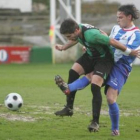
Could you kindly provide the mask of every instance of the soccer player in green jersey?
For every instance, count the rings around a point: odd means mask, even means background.
[[[69,41],[67,44],[63,45],[57,45],[55,46],[57,50],[62,51],[67,49],[71,47],[79,42],[80,43],[86,47],[86,51],[73,65],[69,72],[68,84],[73,82],[74,81],[79,78],[79,76],[84,74],[88,75],[89,73],[93,72],[91,80],[91,91],[93,95],[92,104],[92,113],[93,119],[91,123],[88,127],[89,131],[98,131],[99,127],[99,119],[102,100],[101,91],[101,87],[109,74],[114,63],[113,54],[112,50],[110,46],[111,45],[115,47],[116,48],[121,50],[127,54],[130,54],[136,56],[138,52],[133,50],[127,49],[127,47],[120,43],[116,40],[107,36],[106,36],[104,32],[88,24],[77,24],[74,20],[70,19],[67,19],[62,22],[60,29],[61,34],[63,34]],[[67,103],[64,109],[63,109],[54,113],[57,115],[62,116],[72,116],[73,114],[73,107],[75,95],[76,91],[74,91],[67,95]],[[56,83],[63,91],[61,84],[61,78],[58,76],[55,77]]]

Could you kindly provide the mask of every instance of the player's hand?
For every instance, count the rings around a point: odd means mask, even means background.
[[[62,51],[63,49],[63,45],[57,44],[56,43],[55,47],[57,50]]]
[[[135,56],[140,59],[140,49],[136,49],[138,50],[131,50],[131,51],[130,55]]]

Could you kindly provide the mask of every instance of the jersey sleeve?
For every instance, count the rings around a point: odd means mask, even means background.
[[[125,45],[132,49],[137,49],[140,45],[140,31],[136,31],[136,33],[135,31],[129,39],[128,43]]]
[[[111,31],[110,35],[108,36],[111,38],[113,38],[113,36],[115,29],[116,26],[114,26]]]
[[[89,30],[85,32],[85,38],[87,42],[94,45],[94,44],[97,45],[97,44],[102,45],[109,45],[109,40],[110,40],[108,36],[101,34],[101,32],[100,31],[96,29],[91,29],[93,30]]]

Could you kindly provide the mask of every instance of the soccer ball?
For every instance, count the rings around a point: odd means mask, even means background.
[[[4,102],[5,106],[9,109],[13,111],[15,111],[21,108],[23,104],[23,100],[21,96],[22,95],[20,95],[17,93],[11,93],[7,95]]]

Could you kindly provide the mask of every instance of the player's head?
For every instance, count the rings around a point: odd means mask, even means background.
[[[125,13],[123,14],[127,16],[131,15],[131,20],[134,20],[139,18],[139,12],[135,6],[136,5],[130,4],[126,5],[123,5],[118,8],[118,11]]]
[[[60,28],[60,33],[64,35],[67,39],[72,40],[77,40],[79,32],[79,26],[74,20],[70,19],[67,19],[63,21]]]
[[[119,25],[123,28],[129,28],[130,25],[131,27],[132,22],[137,19],[139,18],[139,12],[136,7],[132,4],[127,4],[129,5],[123,5],[118,8],[117,15],[117,21]]]

